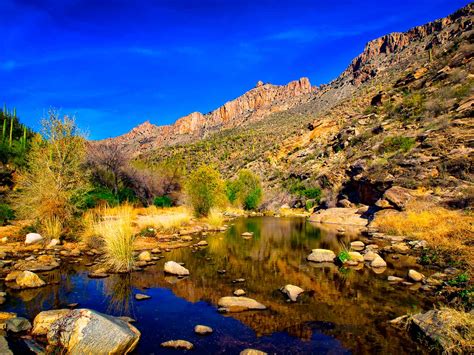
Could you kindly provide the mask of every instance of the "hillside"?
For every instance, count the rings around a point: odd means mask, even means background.
[[[471,4],[450,16],[413,29],[405,33],[394,33],[369,42],[364,50],[336,80],[315,90],[287,100],[289,108],[282,111],[280,100],[277,111],[265,116],[256,109],[259,119],[228,121],[224,129],[211,134],[201,134],[204,138],[193,143],[179,144],[180,135],[173,137],[175,144],[162,146],[141,155],[140,159],[148,165],[170,160],[181,160],[190,169],[202,163],[214,162],[228,178],[245,166],[259,174],[265,183],[268,206],[289,203],[297,206],[300,202],[287,193],[293,185],[301,183],[308,186],[318,185],[325,189],[327,203],[332,206],[341,198],[372,205],[392,184],[412,188],[437,189],[443,200],[452,206],[465,207],[472,201],[472,126],[473,82],[472,59],[474,49],[472,23],[474,6]]]

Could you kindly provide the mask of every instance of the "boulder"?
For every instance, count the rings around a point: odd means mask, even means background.
[[[185,268],[176,262],[174,261],[167,261],[164,265],[164,271],[167,273],[176,275],[181,276],[187,276],[190,274],[189,270]]]
[[[194,345],[190,342],[185,340],[171,340],[161,343],[161,347],[179,349],[189,350],[193,349]]]
[[[416,271],[417,270],[410,269],[408,273],[408,278],[412,281],[417,282],[421,282],[425,277],[424,275]]]
[[[17,314],[12,312],[0,312],[0,329],[6,329],[6,323],[9,319],[16,318],[17,316]]]
[[[58,239],[52,239],[48,245],[47,246],[48,249],[53,248],[58,245],[60,244],[60,240]]]
[[[371,261],[370,266],[373,268],[385,268],[387,265],[384,259],[377,254],[376,253],[376,257]]]
[[[6,321],[6,328],[7,330],[15,333],[27,331],[31,329],[31,324],[28,319],[21,317],[13,317],[15,318],[11,318]]]
[[[197,325],[194,327],[194,331],[196,334],[203,335],[207,335],[212,333],[213,331],[213,329],[211,327],[203,325]]]
[[[405,210],[407,203],[413,199],[413,197],[410,190],[399,186],[394,186],[384,192],[383,198],[389,202],[394,207],[399,210]]]
[[[115,317],[110,316],[88,309],[75,309],[53,322],[48,330],[47,337],[49,345],[59,349],[63,352],[70,354],[125,354],[131,352],[136,346],[140,337],[140,332],[131,324]]]
[[[441,347],[444,353],[471,353],[472,349],[472,332],[473,316],[472,314],[454,310],[449,308],[445,308],[440,310],[431,310],[425,313],[414,314],[411,318],[411,322],[410,327],[413,327],[420,332],[433,343]]]
[[[5,278],[5,282],[12,282],[16,281],[17,276],[21,274],[23,272],[21,271],[11,271],[10,274],[9,272]]]
[[[0,354],[5,355],[12,355],[14,354],[9,347],[8,343],[5,337],[4,336],[0,336]]]
[[[297,299],[300,294],[304,292],[304,290],[303,289],[299,287],[294,285],[288,284],[280,289],[283,293],[287,295],[289,299],[293,302],[296,302]]]
[[[138,255],[138,259],[139,261],[143,261],[147,262],[152,260],[151,253],[148,251],[143,251]]]
[[[352,225],[361,227],[365,227],[369,221],[357,213],[358,208],[328,208],[330,209],[321,210],[311,215],[309,219],[310,222],[333,224],[348,225]]]
[[[226,309],[231,312],[237,311],[254,310],[263,310],[267,307],[253,299],[246,297],[233,297],[229,296],[227,297],[223,297],[218,300],[218,306]]]
[[[336,256],[334,252],[330,250],[324,249],[313,249],[312,252],[307,258],[308,261],[317,262],[333,262]]]
[[[25,244],[33,244],[41,242],[43,239],[43,238],[40,234],[36,233],[28,233],[26,236],[25,240]]]
[[[41,287],[45,285],[47,284],[39,277],[39,276],[32,272],[28,271],[22,271],[16,278],[16,284],[21,288],[32,288]]]
[[[68,309],[60,309],[56,310],[52,310],[40,312],[34,319],[33,324],[32,335],[38,336],[42,336],[47,334],[49,329],[54,322],[63,317],[71,311]]]

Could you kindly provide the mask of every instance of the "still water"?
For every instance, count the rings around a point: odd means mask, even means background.
[[[423,351],[405,335],[386,323],[399,315],[430,308],[429,302],[420,297],[420,291],[391,285],[386,280],[388,275],[403,275],[406,271],[403,266],[388,262],[388,268],[383,274],[376,274],[366,266],[360,269],[314,264],[306,261],[306,256],[315,248],[327,248],[338,252],[342,244],[361,237],[347,234],[340,236],[334,231],[323,230],[304,219],[288,218],[256,217],[236,220],[227,232],[207,235],[208,246],[194,253],[190,247],[171,251],[155,265],[129,275],[113,275],[105,279],[91,279],[87,277],[88,267],[64,263],[60,269],[40,275],[45,278],[58,281],[57,284],[37,289],[18,291],[9,290],[7,302],[0,307],[4,311],[13,311],[31,320],[42,310],[62,308],[71,303],[79,303],[80,308],[89,308],[111,315],[133,317],[142,336],[135,353],[150,354],[180,353],[182,351],[159,348],[161,342],[174,339],[190,340],[195,346],[194,354],[237,354],[247,347],[278,354],[327,354],[366,353],[400,354]],[[226,314],[218,313],[216,304],[220,297],[229,296],[238,288],[244,289],[249,297],[253,298],[267,306],[268,310]],[[168,260],[184,262],[191,274],[189,278],[179,279],[163,274],[163,263]],[[294,303],[289,303],[278,289],[287,284],[297,285],[307,291]],[[198,323],[214,328],[214,334],[203,336],[194,334],[193,329]],[[10,345],[17,351],[27,352],[21,341],[17,340]],[[149,300],[137,301],[133,298],[137,292],[152,296]],[[253,232],[253,239],[242,239],[241,234],[248,231]],[[245,278],[244,283],[232,283],[237,278]],[[216,272],[223,269],[227,271],[224,275]]]

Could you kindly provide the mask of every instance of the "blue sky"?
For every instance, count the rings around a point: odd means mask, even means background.
[[[140,0],[0,0],[0,101],[16,107],[22,121],[34,128],[49,107],[59,108],[63,114],[75,114],[80,127],[88,132],[92,140],[123,134],[146,119],[156,124],[168,124],[193,111],[208,112],[252,88],[258,80],[281,85],[307,75],[313,84],[326,83],[338,76],[355,56],[362,51],[367,41],[394,31],[404,31],[415,26],[447,15],[470,2],[461,0],[361,1],[250,1],[222,0],[218,1]]]

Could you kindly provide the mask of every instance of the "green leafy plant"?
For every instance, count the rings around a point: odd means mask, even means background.
[[[10,206],[6,204],[0,204],[0,222],[3,226],[4,225],[9,222],[8,221],[13,219],[15,216],[14,212]]]
[[[165,195],[163,196],[159,196],[154,199],[153,203],[156,207],[160,207],[162,208],[167,207],[171,207],[172,206],[172,202],[171,198]]]
[[[379,148],[379,152],[383,154],[386,153],[391,153],[400,151],[405,153],[412,149],[415,144],[415,139],[410,137],[398,136],[391,136],[393,137],[388,137],[384,139],[384,140]]]

